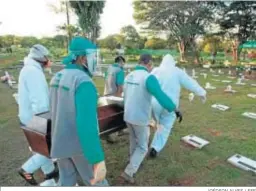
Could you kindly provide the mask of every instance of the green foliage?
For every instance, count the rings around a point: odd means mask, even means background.
[[[219,51],[222,51],[223,49],[223,43],[222,45],[223,39],[221,37],[213,35],[207,35],[205,36],[204,37],[202,43],[200,45],[200,49],[204,51],[204,52],[211,53],[215,53]]]
[[[52,47],[48,50],[50,51],[50,56],[54,59],[60,59],[67,55],[66,49],[62,48],[58,48]]]
[[[256,30],[256,2],[254,1],[234,1],[228,4],[225,4],[224,9],[224,13],[222,17],[219,21],[220,26],[224,33],[233,38],[237,39],[239,43],[243,43],[251,38],[255,38]]]
[[[67,36],[61,35],[57,35],[53,37],[44,37],[40,39],[37,38],[32,36],[24,37],[17,36],[11,35],[7,35],[5,36],[0,36],[0,47],[5,48],[13,46],[19,47],[20,46],[24,48],[29,48],[34,45],[39,43],[47,47],[48,48],[52,47],[61,48],[65,48],[65,44],[66,42]]]
[[[167,47],[167,42],[164,40],[160,38],[151,38],[153,39],[148,39],[145,44],[145,48],[154,49],[163,49]]]
[[[134,1],[134,18],[138,24],[142,25],[144,29],[147,29],[151,31],[164,32],[170,36],[171,43],[167,43],[170,45],[178,43],[178,47],[180,52],[180,60],[185,60],[184,56],[186,51],[189,49],[193,50],[193,54],[197,63],[199,62],[198,55],[199,55],[196,42],[196,38],[200,35],[205,35],[207,26],[214,20],[214,17],[218,15],[217,6],[218,2],[188,1]]]
[[[111,50],[112,50],[116,49],[119,44],[123,44],[124,42],[124,37],[122,35],[116,34],[114,35],[110,35],[103,39],[98,40],[97,43],[99,44],[100,48],[107,48]]]
[[[103,1],[69,1],[70,5],[71,6],[78,17],[78,22],[83,31],[84,35],[91,39],[95,41],[99,34],[101,28],[99,23],[100,15],[101,14],[103,13],[103,9],[105,5],[105,2]]]
[[[124,39],[124,46],[127,48],[143,48],[144,46],[144,40],[140,38],[140,37],[136,29],[131,25],[130,25],[123,27],[121,30],[121,36],[122,34],[125,38]]]

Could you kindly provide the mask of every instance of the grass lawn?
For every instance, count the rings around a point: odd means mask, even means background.
[[[137,186],[168,186],[172,185],[195,186],[256,186],[255,176],[250,173],[240,170],[230,165],[226,162],[227,158],[236,153],[241,154],[250,158],[256,160],[256,130],[256,121],[240,115],[245,111],[256,112],[256,100],[247,97],[247,93],[256,93],[256,88],[247,84],[256,83],[255,81],[246,81],[247,85],[243,86],[235,85],[236,80],[232,80],[231,86],[238,91],[234,95],[222,93],[227,84],[221,82],[217,82],[210,80],[216,78],[209,73],[207,80],[203,79],[203,76],[199,75],[198,81],[203,85],[208,81],[218,89],[214,90],[208,90],[208,101],[203,105],[197,97],[191,104],[188,100],[188,91],[182,90],[180,107],[185,119],[181,124],[176,123],[166,146],[157,159],[153,160],[146,158],[136,176]],[[29,151],[27,142],[19,126],[17,115],[17,106],[12,95],[15,91],[7,87],[7,85],[0,83],[0,157],[0,186],[25,186],[24,182],[18,175],[16,171],[31,154]],[[111,185],[128,185],[119,180],[119,176],[124,169],[127,161],[129,144],[127,136],[117,138],[118,142],[114,145],[110,145],[103,142],[106,158],[108,173],[107,177]],[[194,134],[210,141],[210,144],[201,150],[193,149],[183,144],[180,140],[182,137],[189,134]],[[224,112],[210,108],[213,103],[220,103],[231,107],[231,110]],[[95,82],[100,93],[103,93],[104,80],[96,77]],[[10,70],[9,72],[17,78],[18,74],[18,70]],[[227,79],[227,75],[221,75],[218,79]],[[1,76],[4,71],[0,71]]]

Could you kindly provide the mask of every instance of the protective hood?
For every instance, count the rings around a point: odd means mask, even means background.
[[[166,70],[164,69],[168,70],[172,67],[175,67],[176,63],[173,57],[169,54],[168,54],[164,56],[162,61],[159,67],[160,68],[164,70]]]
[[[47,55],[48,57],[49,53],[48,49],[43,46],[44,45],[37,44],[33,46],[32,46],[28,55],[28,58],[34,59],[41,62],[45,62],[48,61]]]
[[[87,39],[82,37],[74,37],[71,42],[69,46],[69,55],[63,59],[63,64],[72,64],[77,58],[77,56],[86,56],[87,60],[87,66],[85,64],[85,67],[87,67],[90,73],[92,75],[94,74],[96,70],[97,60],[97,47],[94,43]]]

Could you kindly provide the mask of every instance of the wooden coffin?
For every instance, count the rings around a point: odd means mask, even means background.
[[[33,117],[31,121],[26,127],[22,127],[23,130],[29,144],[32,150],[33,151],[48,157],[50,156],[51,142],[51,122],[49,113],[44,113]],[[107,105],[99,107],[98,108],[98,122],[99,124],[100,136],[103,136],[117,132],[126,127],[123,117],[124,112],[123,107],[120,106],[115,104],[109,104],[111,105]]]
[[[31,147],[32,151],[36,152],[48,157],[50,156],[51,140],[51,125],[50,114],[48,113],[43,113],[36,116],[34,116],[30,123],[25,127],[22,127],[23,130],[28,142],[30,147]]]

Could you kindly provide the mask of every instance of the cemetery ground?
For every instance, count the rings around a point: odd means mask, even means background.
[[[182,90],[180,108],[183,113],[184,119],[182,123],[175,123],[172,133],[165,148],[156,159],[145,158],[143,164],[136,175],[136,186],[256,186],[256,176],[251,173],[240,170],[226,162],[229,157],[237,153],[252,159],[256,161],[256,120],[241,116],[243,112],[256,112],[256,103],[255,99],[247,97],[247,93],[256,93],[256,87],[250,86],[256,81],[245,81],[247,85],[243,86],[235,85],[236,79],[227,79],[228,70],[225,70],[225,74],[218,77],[214,77],[208,72],[207,79],[204,79],[197,68],[197,74],[199,83],[204,86],[207,81],[217,88],[216,90],[208,90],[207,102],[203,105],[197,96],[192,103],[188,101],[188,91]],[[0,178],[0,186],[24,186],[25,182],[21,179],[17,173],[17,169],[31,156],[25,136],[19,127],[17,115],[17,105],[12,95],[17,90],[11,89],[6,85],[0,82]],[[117,137],[117,143],[112,145],[103,142],[108,172],[107,177],[111,185],[115,186],[117,185],[124,186],[128,184],[122,182],[119,176],[127,164],[129,143],[127,135],[121,137]],[[181,137],[193,134],[209,141],[211,143],[200,150],[189,147],[180,141]],[[228,84],[221,82],[212,81],[211,79],[232,80],[230,84],[238,92],[234,94],[228,94],[223,92]],[[215,103],[219,103],[232,107],[227,111],[219,111],[210,107]],[[104,82],[102,78],[96,78],[95,82],[98,89],[101,94],[103,93]],[[15,76],[16,80],[18,79],[18,69],[9,70],[10,74]],[[4,76],[4,69],[0,73]],[[192,70],[187,70],[189,74]],[[37,175],[37,180],[41,177]]]

